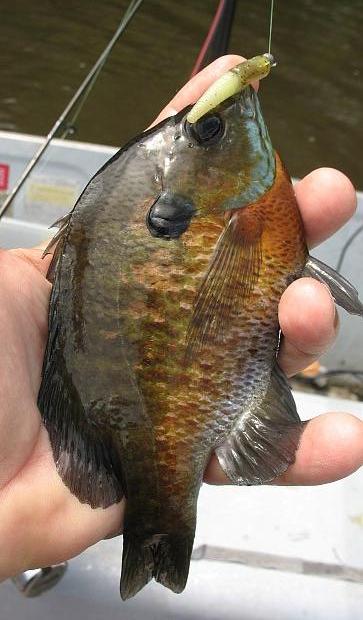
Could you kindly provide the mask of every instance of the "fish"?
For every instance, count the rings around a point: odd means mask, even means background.
[[[266,75],[274,60],[267,54],[250,59],[248,68],[242,66],[240,87],[234,85],[223,91],[214,83],[218,96],[212,108],[209,95],[174,115],[131,140],[96,173],[69,214],[58,222],[59,230],[47,251],[54,251],[47,278],[53,283],[49,307],[49,334],[44,359],[38,405],[49,436],[58,473],[79,502],[105,508],[126,498],[120,591],[123,601],[133,596],[153,579],[179,594],[186,586],[195,531],[198,495],[207,463],[214,451],[230,482],[242,485],[262,484],[272,481],[293,463],[303,429],[287,379],[276,362],[280,339],[278,306],[282,293],[292,281],[306,274],[328,285],[337,303],[352,313],[363,316],[363,308],[355,288],[337,272],[309,255],[300,214],[289,174],[273,148],[251,78]]]

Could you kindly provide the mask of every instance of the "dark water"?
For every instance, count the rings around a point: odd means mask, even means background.
[[[358,187],[363,188],[362,146],[363,128],[363,0],[276,0],[272,51],[280,63],[261,89],[261,99],[275,147],[280,151],[292,174],[301,176],[317,166],[335,166],[346,172]],[[0,0],[0,128],[43,135],[47,132],[112,35],[128,2],[124,0]],[[166,102],[187,79],[217,4],[217,0],[146,0],[114,51],[98,81],[79,119],[76,139],[115,145],[121,144],[148,125]],[[249,56],[266,51],[268,26],[269,0],[239,0],[229,50]]]

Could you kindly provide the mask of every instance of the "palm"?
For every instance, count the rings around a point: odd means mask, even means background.
[[[1,375],[3,385],[17,387],[2,400],[2,420],[3,424],[0,441],[3,464],[0,474],[0,481],[3,485],[14,476],[30,458],[39,435],[40,427],[40,417],[36,405],[36,397],[39,386],[42,358],[47,329],[47,308],[50,286],[43,274],[36,267],[31,258],[41,261],[41,250],[34,250],[26,253],[2,252],[1,259],[2,303],[1,314],[0,335],[2,344]]]
[[[0,361],[0,550],[0,580],[27,568],[51,564],[76,555],[88,546],[119,530],[122,524],[123,504],[105,509],[92,510],[88,505],[81,505],[63,484],[57,474],[47,434],[42,424],[36,404],[47,332],[47,319],[50,285],[45,276],[50,258],[42,259],[42,249],[25,250],[16,250],[0,253],[0,338],[2,355]],[[363,423],[347,414],[331,414],[315,419],[307,425],[295,463],[278,483],[313,484],[335,479],[351,473],[363,463]],[[326,348],[334,338],[336,329],[334,305],[325,287],[306,278],[291,284],[280,302],[279,317],[285,336],[278,361],[288,375],[303,368]],[[296,191],[306,230],[308,243],[315,244],[327,237],[351,216],[355,204],[354,191],[347,178],[335,171],[321,170],[311,174],[297,186]],[[220,74],[240,61],[240,57],[225,57],[214,63],[185,86],[162,113],[164,117],[192,101]],[[208,482],[227,482],[213,457],[206,473]]]
[[[121,522],[120,510],[93,511],[87,506],[80,506],[64,487],[57,475],[47,434],[41,423],[40,414],[36,404],[41,378],[42,361],[47,335],[47,320],[49,296],[51,287],[45,276],[49,263],[49,258],[42,260],[42,249],[18,250],[1,253],[2,300],[0,334],[2,344],[1,371],[1,387],[7,394],[3,396],[0,423],[0,500],[0,541],[5,540],[16,531],[18,539],[12,554],[15,560],[11,574],[35,564],[48,564],[76,554],[89,544],[97,540]],[[56,537],[55,532],[68,522],[72,524],[64,537]],[[0,577],[9,575],[9,567],[3,567],[0,560]],[[75,526],[75,519],[80,519],[79,532]],[[49,530],[49,542],[44,538]]]

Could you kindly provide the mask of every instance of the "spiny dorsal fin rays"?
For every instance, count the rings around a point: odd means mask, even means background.
[[[61,257],[62,250],[67,234],[71,220],[71,218],[73,211],[72,211],[56,221],[51,227],[59,227],[59,229],[49,242],[45,249],[43,253],[43,258],[47,255],[53,253],[53,255],[47,274],[47,278],[49,282],[53,283],[55,271],[58,261]]]

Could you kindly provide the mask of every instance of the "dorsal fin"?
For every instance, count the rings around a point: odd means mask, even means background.
[[[51,228],[55,227],[59,228],[58,232],[52,237],[45,249],[43,253],[43,258],[49,254],[53,252],[53,256],[47,272],[47,278],[49,282],[53,283],[56,267],[61,253],[63,249],[64,244],[70,224],[73,211],[72,211],[67,214],[61,218],[56,221],[51,227]]]

